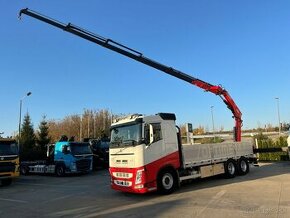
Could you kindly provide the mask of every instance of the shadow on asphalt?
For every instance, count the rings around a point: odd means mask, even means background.
[[[213,177],[204,179],[197,179],[182,185],[175,193],[165,196],[160,195],[156,192],[141,195],[129,193],[117,192],[112,191],[111,196],[120,201],[117,205],[106,205],[103,209],[91,208],[91,212],[84,217],[145,217],[143,215],[156,217],[161,216],[163,212],[171,209],[178,208],[179,205],[190,205],[188,210],[192,209],[193,204],[192,199],[188,199],[188,196],[183,194],[189,192],[231,184],[237,184],[241,182],[263,179],[290,173],[290,162],[279,162],[277,163],[269,163],[263,164],[259,167],[251,167],[249,174],[242,176],[238,176],[232,179],[225,179],[223,175]],[[256,205],[248,205],[250,208]],[[193,211],[195,214],[197,211]]]
[[[231,179],[227,179],[224,175],[220,175],[202,179],[196,179],[186,182],[182,183],[180,188],[175,192],[172,195],[176,193],[181,193],[208,188],[226,185],[229,184],[233,184],[247,181],[256,180],[277,176],[284,174],[290,174],[290,162],[288,161],[286,162],[278,162],[264,163],[260,166],[251,166],[250,171],[247,175],[241,176],[237,176]],[[117,192],[120,197],[120,195],[126,198],[132,198],[138,200],[142,200],[161,196],[158,192],[149,193],[141,195],[137,194]]]
[[[242,176],[236,176],[235,178],[229,179],[225,178],[224,175],[220,175],[203,179],[197,179],[183,184],[178,191],[178,193],[188,192],[191,191],[214,187],[221,186],[229,184],[233,184],[248,181],[263,179],[290,173],[290,163],[289,161],[285,162],[279,162],[263,163],[259,166],[253,166],[250,168],[250,172],[246,175]]]

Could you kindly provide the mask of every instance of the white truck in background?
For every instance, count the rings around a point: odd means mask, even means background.
[[[248,142],[216,143],[214,144],[197,144],[181,146],[180,131],[175,122],[176,119],[175,114],[167,113],[160,113],[150,116],[134,115],[121,119],[117,119],[111,126],[110,163],[111,187],[116,190],[127,192],[140,193],[144,193],[158,190],[162,193],[167,194],[171,193],[180,185],[182,181],[213,176],[220,174],[225,174],[227,178],[232,178],[238,175],[246,175],[249,171],[249,164],[256,161],[252,144]]]

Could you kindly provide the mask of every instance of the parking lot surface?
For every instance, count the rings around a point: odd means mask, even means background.
[[[22,176],[18,179],[9,187],[0,187],[0,217],[173,217],[265,217],[290,217],[290,162],[280,162],[278,163],[263,163],[258,167],[252,167],[248,175],[235,177],[234,179],[223,179],[221,176],[208,179],[196,180],[189,184],[185,184],[173,194],[166,196],[159,195],[156,193],[141,195],[117,192],[110,189],[110,178],[107,170],[99,170],[88,175],[60,177],[35,175]]]

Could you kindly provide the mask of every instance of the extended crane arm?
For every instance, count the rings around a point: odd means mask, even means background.
[[[204,90],[215,94],[220,96],[224,102],[231,111],[235,120],[235,127],[234,129],[235,141],[241,141],[241,132],[242,120],[241,118],[242,114],[237,106],[234,101],[226,90],[220,85],[216,86],[201,80],[193,77],[180,71],[157,62],[142,55],[143,54],[135,50],[116,42],[112,40],[95,34],[91,32],[85,30],[70,23],[64,24],[60,22],[40,14],[27,8],[20,10],[19,15],[20,19],[22,14],[24,14],[49,24],[78,36],[92,42],[111,50],[133,59],[144,64],[152,67],[194,85],[199,87]]]

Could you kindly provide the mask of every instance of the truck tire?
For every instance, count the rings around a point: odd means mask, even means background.
[[[29,167],[27,166],[20,166],[20,171],[21,175],[28,175],[29,171]]]
[[[11,185],[12,181],[12,179],[5,179],[1,180],[1,185],[3,186],[7,186]]]
[[[249,163],[247,159],[243,157],[241,157],[238,161],[238,165],[237,163],[238,167],[237,166],[238,170],[237,168],[238,171],[238,175],[246,175],[249,171]]]
[[[65,169],[63,165],[57,165],[55,171],[56,176],[61,177],[65,175]]]
[[[165,170],[163,170],[159,173],[157,181],[157,187],[158,191],[162,194],[171,194],[177,187],[177,178],[176,174],[173,170],[169,169]]]
[[[237,166],[235,160],[231,159],[229,159],[228,161],[227,159],[227,163],[226,161],[224,166],[225,168],[225,174],[226,178],[234,178],[236,176]]]

